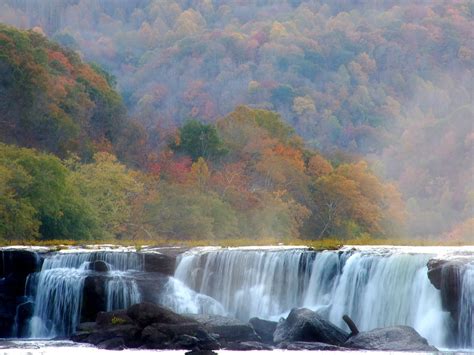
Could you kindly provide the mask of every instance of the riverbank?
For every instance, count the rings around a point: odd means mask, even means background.
[[[58,250],[66,248],[69,246],[80,246],[86,248],[93,248],[98,245],[110,246],[111,248],[118,247],[133,247],[138,250],[145,247],[183,247],[187,248],[217,245],[224,247],[261,246],[276,246],[280,245],[297,246],[304,246],[318,250],[335,250],[340,248],[345,245],[363,246],[361,245],[372,246],[459,246],[473,246],[473,243],[458,241],[441,240],[433,239],[428,240],[404,238],[375,238],[367,236],[349,239],[333,238],[317,240],[272,238],[272,237],[254,239],[246,237],[244,238],[222,239],[195,240],[165,239],[142,240],[124,239],[82,240],[0,240],[0,247],[25,246],[49,247]]]

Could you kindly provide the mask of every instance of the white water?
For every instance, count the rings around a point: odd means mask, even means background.
[[[170,277],[165,286],[165,289],[160,298],[159,303],[179,313],[210,314],[227,316],[227,312],[221,303],[206,295],[194,291],[188,287],[182,282],[174,277]]]
[[[136,283],[126,270],[141,270],[143,266],[143,260],[141,256],[135,253],[111,252],[95,252],[91,253],[59,253],[45,260],[40,272],[30,278],[29,282],[36,286],[34,315],[30,322],[28,338],[49,338],[71,334],[80,321],[83,292],[85,279],[95,273],[88,268],[91,262],[97,260],[101,260],[106,262],[110,271],[103,274],[107,279],[105,287],[106,309],[111,310],[125,308],[140,301],[140,295]]]
[[[209,296],[220,302],[229,314],[245,321],[254,316],[276,320],[285,315],[294,307],[305,307],[320,311],[339,327],[346,327],[341,316],[348,313],[362,331],[392,325],[408,325],[413,327],[433,345],[443,348],[452,333],[450,326],[450,314],[442,309],[440,292],[430,282],[427,276],[427,261],[439,253],[423,248],[419,254],[415,248],[397,248],[393,251],[387,248],[362,248],[358,250],[347,248],[342,251],[313,252],[302,249],[229,249],[209,248],[193,250],[181,256],[174,276],[196,291]],[[458,346],[472,348],[472,317],[474,282],[471,271],[464,273],[463,310],[459,325],[464,343]]]
[[[474,349],[474,263],[467,265],[464,271],[463,276],[461,298],[460,319],[458,324],[459,340],[463,348],[469,348]]]
[[[281,251],[267,250],[244,250],[235,249],[224,251],[210,251],[203,254],[190,252],[180,258],[175,274],[175,277],[197,292],[211,296],[221,303],[227,312],[243,320],[247,320],[251,317],[256,316],[268,318],[282,314],[296,305],[301,304],[303,293],[309,280],[309,272],[301,272],[300,268],[308,268],[311,261],[311,254],[307,253],[302,249]]]

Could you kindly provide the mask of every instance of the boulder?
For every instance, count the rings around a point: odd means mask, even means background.
[[[105,312],[99,312],[97,315],[95,324],[99,326],[110,326],[128,324],[134,324],[133,320],[129,317],[126,310],[115,310],[117,311]]]
[[[323,351],[334,351],[351,350],[346,348],[328,344],[319,342],[309,342],[298,341],[294,342],[283,342],[278,344],[278,348],[283,349],[290,350],[294,350]]]
[[[135,322],[141,327],[143,328],[154,323],[173,324],[191,323],[195,323],[195,321],[188,317],[177,314],[171,310],[165,307],[157,305],[153,303],[143,302],[138,304],[132,305],[127,311],[127,315]]]
[[[119,337],[117,338],[113,338],[105,340],[97,344],[96,346],[101,349],[110,350],[122,350],[126,348],[126,346],[123,338]]]
[[[101,260],[98,260],[91,262],[89,266],[89,269],[97,272],[107,272],[109,271],[109,267],[107,263]]]
[[[286,319],[281,319],[276,328],[273,339],[275,343],[300,341],[309,342],[320,342],[335,345],[342,345],[347,339],[349,334],[328,321],[315,312],[305,308],[293,309]]]
[[[210,350],[219,349],[220,345],[216,339],[201,325],[195,322],[189,323],[171,324],[157,323],[150,325],[144,328],[141,334],[141,339],[144,347],[152,349],[191,349]]]
[[[441,291],[441,297],[443,308],[449,311],[454,319],[457,321],[459,314],[460,300],[462,284],[462,270],[464,267],[467,259],[459,258],[461,259],[453,259],[449,260],[439,259],[430,259],[427,264],[428,270],[428,277],[433,286]]]
[[[140,328],[133,324],[126,324],[124,325],[118,325],[106,327],[98,327],[91,331],[83,331],[75,333],[71,338],[72,341],[87,343],[97,345],[105,341],[115,338],[121,338],[126,347],[136,347],[140,338],[141,330]]]
[[[226,344],[225,348],[226,350],[243,351],[252,351],[269,350],[273,350],[273,347],[263,343],[254,341],[250,341],[246,342],[231,342]]]
[[[266,320],[261,319],[256,317],[249,319],[249,322],[252,326],[257,334],[261,339],[264,343],[271,344],[273,344],[273,335],[276,329],[277,323],[277,322]]]
[[[28,330],[29,322],[33,315],[34,311],[34,303],[29,301],[24,303],[23,303],[18,306],[16,312],[17,330],[16,328],[17,334],[12,335],[20,337],[26,336]]]
[[[369,331],[360,333],[348,339],[344,344],[345,347],[357,349],[372,350],[408,351],[425,351],[430,352],[437,351],[437,349],[429,345],[426,339],[416,332],[416,330],[407,326],[394,326],[396,327],[380,328]]]
[[[260,342],[261,340],[251,325],[236,319],[228,317],[216,315],[194,315],[187,315],[203,325],[210,333],[218,335],[218,340],[223,345],[232,342],[242,342],[255,341]]]
[[[25,295],[25,288],[27,276],[32,273],[40,270],[44,258],[42,253],[38,253],[32,250],[17,249],[9,248],[0,248],[0,338],[5,338],[13,336],[22,335],[17,332],[17,334],[12,334],[15,322],[16,311],[18,306],[26,301],[23,296]],[[21,332],[23,330],[17,329]]]
[[[106,283],[108,279],[106,275],[102,274],[96,274],[85,277],[87,278],[84,281],[83,296],[81,310],[81,322],[88,322],[96,320],[96,317],[99,312],[106,310]]]
[[[157,272],[165,275],[172,276],[174,273],[176,261],[176,257],[171,256],[160,253],[152,252],[154,253],[143,253],[144,257],[144,271],[149,272]]]

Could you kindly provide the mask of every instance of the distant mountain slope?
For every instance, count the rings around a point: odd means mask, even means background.
[[[66,156],[69,152],[78,154],[84,158],[89,158],[98,147],[106,147],[125,157],[128,153],[124,147],[128,146],[130,134],[141,135],[137,128],[127,120],[126,111],[120,96],[113,88],[113,78],[97,67],[85,64],[74,51],[63,49],[57,44],[50,41],[43,35],[34,31],[22,31],[0,24],[0,141],[51,152],[61,157]]]
[[[87,59],[98,63],[118,78],[117,87],[132,115],[145,127],[155,146],[159,145],[164,128],[179,126],[190,117],[205,121],[214,121],[232,111],[240,104],[277,111],[312,147],[335,156],[338,150],[365,157],[379,168],[380,175],[398,181],[405,198],[411,207],[412,231],[418,234],[436,234],[450,230],[455,224],[473,215],[474,182],[472,178],[473,92],[474,43],[472,36],[474,6],[472,1],[434,1],[268,0],[243,1],[235,0],[130,0],[126,1],[106,0],[97,1],[81,0],[0,0],[0,21],[24,28],[41,27],[48,36],[80,52]]]

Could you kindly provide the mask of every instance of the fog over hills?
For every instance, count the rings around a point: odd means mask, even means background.
[[[115,76],[117,90],[121,93],[130,116],[148,132],[147,149],[157,150],[165,144],[167,135],[190,118],[210,123],[228,114],[240,104],[277,111],[310,146],[331,157],[334,165],[342,161],[368,160],[375,172],[385,179],[396,181],[404,196],[408,212],[408,230],[415,235],[447,235],[454,237],[472,238],[474,207],[474,123],[473,86],[474,42],[472,33],[474,6],[470,1],[391,1],[219,0],[50,0],[0,0],[0,22],[44,32],[47,37],[79,53],[85,61],[93,62]]]

